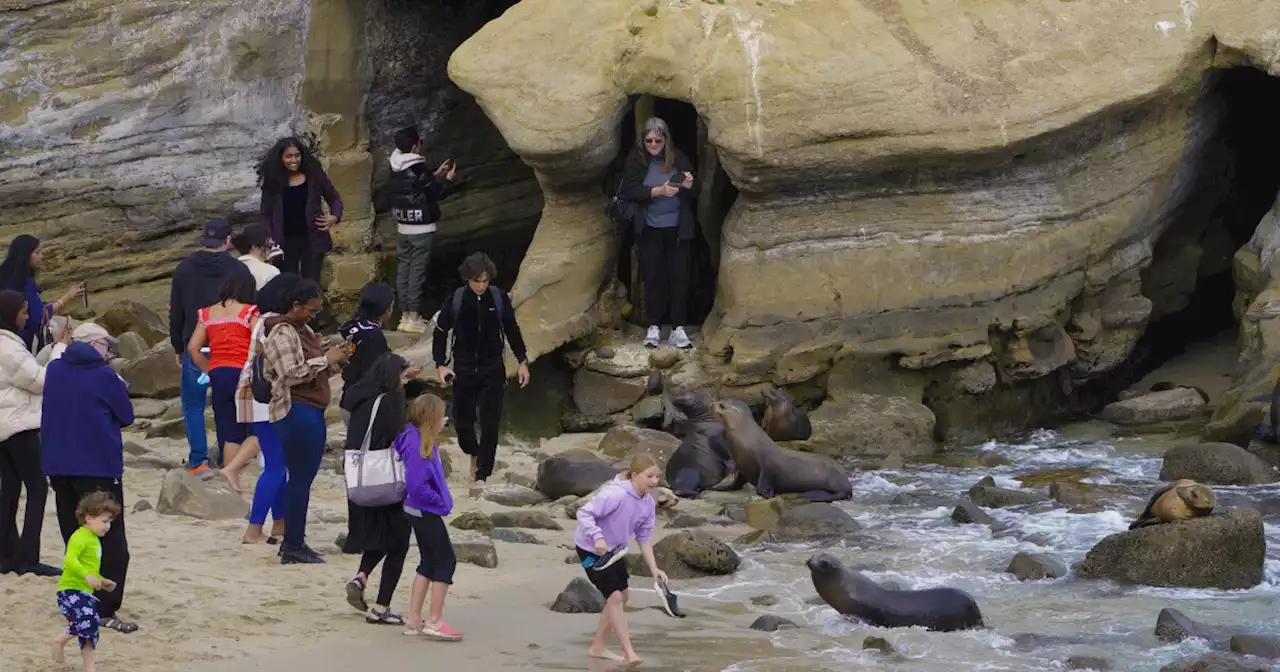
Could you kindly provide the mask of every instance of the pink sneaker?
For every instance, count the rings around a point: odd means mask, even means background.
[[[444,641],[461,641],[463,633],[453,628],[443,621],[435,623],[425,623],[422,629],[422,634],[429,638]]]

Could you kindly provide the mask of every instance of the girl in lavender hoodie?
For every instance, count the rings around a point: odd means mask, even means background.
[[[406,497],[403,508],[418,544],[421,560],[414,579],[405,635],[423,635],[440,641],[459,641],[463,633],[456,630],[442,620],[444,601],[456,567],[456,558],[443,518],[451,512],[453,503],[447,484],[436,441],[445,423],[445,404],[438,396],[424,393],[413,400],[408,413],[408,424],[395,440],[394,448],[405,466]],[[422,617],[422,608],[430,591],[430,601],[426,621]]]
[[[633,534],[651,574],[662,584],[667,584],[667,576],[657,567],[653,552],[652,535],[655,522],[655,503],[650,491],[659,484],[661,473],[653,457],[645,452],[633,457],[626,471],[602,487],[576,514],[578,524],[574,536],[578,554],[584,563],[588,578],[604,595],[606,602],[597,630],[588,651],[591,657],[624,662],[629,665],[639,665],[642,661],[633,648],[629,636],[624,610],[628,595],[628,570],[622,557]],[[614,631],[626,658],[607,649],[604,638],[610,628]]]

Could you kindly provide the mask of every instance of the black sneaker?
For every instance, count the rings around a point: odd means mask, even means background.
[[[609,551],[602,555],[596,557],[595,561],[590,565],[590,570],[601,571],[611,566],[628,554],[628,545],[622,545]]]
[[[295,549],[282,549],[280,556],[282,565],[289,564],[325,564],[325,560],[313,550],[305,546]]]
[[[677,598],[662,581],[655,579],[655,591],[658,595],[661,608],[670,616],[678,618],[683,618],[686,616],[679,609],[677,603]]]

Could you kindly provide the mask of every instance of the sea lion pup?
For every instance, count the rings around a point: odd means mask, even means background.
[[[668,401],[686,418],[684,435],[681,443],[666,464],[665,477],[676,496],[687,498],[696,497],[700,491],[712,489],[733,471],[734,467],[722,426],[710,410],[712,398],[705,391],[690,391],[670,396]]]
[[[1209,486],[1187,479],[1178,479],[1156,491],[1149,500],[1144,510],[1135,521],[1129,526],[1130,530],[1152,525],[1190,518],[1211,515],[1216,503],[1215,495]]]
[[[1149,392],[1157,392],[1181,388],[1191,389],[1197,392],[1205,403],[1209,403],[1210,397],[1203,389],[1196,386],[1178,384],[1166,381],[1161,381],[1150,385]]]
[[[810,439],[812,432],[811,425],[806,413],[795,406],[788,394],[780,389],[770,388],[763,391],[766,404],[762,426],[769,437],[775,441],[793,441]]]
[[[807,499],[825,502],[849,499],[852,495],[852,488],[848,478],[838,464],[830,457],[779,448],[755,422],[746,403],[735,398],[713,402],[710,409],[721,422],[736,469],[735,481],[725,489],[735,490],[750,482],[754,485],[760,497],[769,498],[782,494],[796,493]]]
[[[890,590],[882,587],[860,572],[847,568],[831,554],[823,552],[811,556],[806,562],[814,586],[822,600],[841,614],[855,617],[869,624],[881,627],[904,627],[921,626],[934,631],[951,631],[980,628],[984,627],[982,614],[974,598],[963,590],[947,587],[918,590]]]

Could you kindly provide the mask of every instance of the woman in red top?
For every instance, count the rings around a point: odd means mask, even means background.
[[[244,442],[250,439],[248,425],[237,422],[235,394],[241,373],[249,357],[250,335],[259,315],[256,303],[256,283],[248,268],[230,274],[220,288],[218,302],[197,311],[197,325],[189,342],[188,351],[192,361],[199,369],[207,373],[212,391],[212,402],[217,438],[222,464],[228,464]],[[234,474],[223,473],[230,486],[240,490]],[[207,471],[209,465],[189,465],[195,473]],[[208,343],[209,357],[205,357],[201,349]]]

